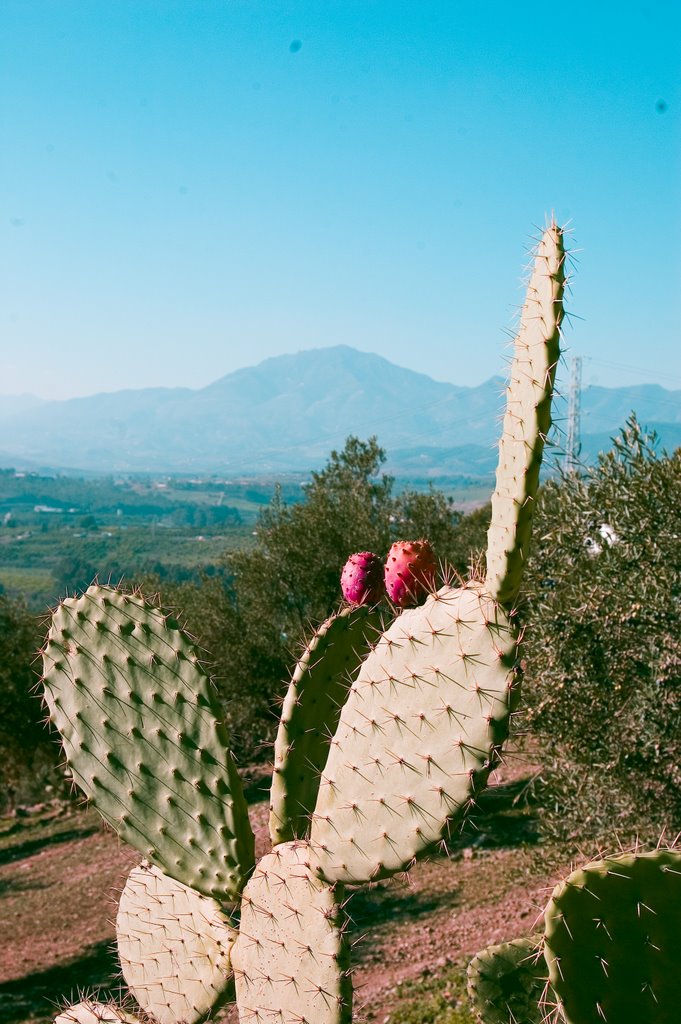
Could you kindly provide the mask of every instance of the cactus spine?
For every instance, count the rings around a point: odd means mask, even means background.
[[[540,243],[516,350],[500,455],[486,581],[432,589],[421,606],[403,611],[375,643],[367,609],[346,610],[323,625],[299,663],[287,700],[277,745],[271,823],[274,851],[254,869],[252,830],[218,707],[191,641],[172,620],[141,599],[98,586],[62,604],[55,614],[44,656],[45,692],[51,718],[60,730],[73,777],[106,818],[154,867],[134,871],[119,916],[119,949],[142,1010],[169,1024],[197,1020],[211,1012],[227,992],[231,933],[216,904],[236,900],[243,889],[239,934],[231,948],[240,1021],[285,1024],[347,1024],[351,1015],[351,988],[343,926],[335,886],[346,881],[364,882],[402,870],[447,836],[451,821],[465,814],[495,763],[517,695],[518,634],[509,614],[520,581],[551,398],[562,303],[563,234],[551,224]],[[165,953],[182,951],[172,979],[150,965],[148,950],[159,945]],[[198,969],[197,906],[205,908],[204,969]],[[158,899],[173,906],[167,918],[151,905]],[[178,915],[175,903],[185,897],[192,909]],[[326,956],[316,964],[310,953],[317,943]],[[143,936],[133,952],[131,935]]]

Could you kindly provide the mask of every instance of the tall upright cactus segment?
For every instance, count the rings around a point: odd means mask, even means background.
[[[347,608],[326,620],[314,634],[296,667],[284,701],[276,742],[270,802],[270,832],[273,845],[306,837],[319,786],[319,779],[329,753],[329,742],[336,729],[352,678],[380,633],[380,616],[364,606],[352,609]]]
[[[560,1019],[572,1024],[676,1024],[681,1020],[681,852],[670,850],[660,850],[650,853],[627,853],[595,861],[577,870],[556,887],[545,912],[545,955],[552,987],[557,996]]]
[[[352,985],[349,970],[349,954],[345,938],[345,923],[332,889],[319,880],[311,868],[310,849],[306,842],[282,843],[259,862],[243,893],[240,932],[232,952],[239,1017],[242,1024],[348,1024],[351,1020]]]
[[[519,329],[514,344],[514,355],[499,453],[496,486],[492,501],[492,520],[488,535],[486,588],[505,608],[512,608],[518,593],[528,549],[535,498],[545,440],[551,425],[551,402],[556,368],[559,356],[560,327],[562,322],[565,273],[565,255],[562,230],[553,223],[545,231],[537,248]]]
[[[107,587],[91,586],[82,597],[64,600],[55,613],[43,656],[45,696],[51,718],[61,734],[67,760],[74,780],[121,837],[167,874],[202,893],[223,900],[237,897],[254,863],[254,842],[240,780],[232,759],[212,684],[200,665],[196,648],[175,622],[138,596],[121,594]]]
[[[399,871],[447,836],[452,821],[463,817],[494,764],[514,707],[518,637],[509,617],[517,593],[530,536],[532,503],[537,487],[545,436],[550,426],[550,409],[559,342],[564,277],[562,231],[553,223],[545,232],[538,249],[514,352],[488,543],[488,572],[484,584],[474,582],[456,590],[448,586],[429,596],[422,606],[400,614],[364,661],[343,708],[320,785],[309,838],[320,874],[329,882],[363,882]]]

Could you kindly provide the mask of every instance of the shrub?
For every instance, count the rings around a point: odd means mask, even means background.
[[[617,827],[624,834],[651,834],[665,826],[676,831],[681,823],[681,521],[681,450],[670,456],[656,453],[656,436],[644,434],[633,415],[612,448],[586,474],[549,482],[541,491],[528,581],[526,717],[531,729],[545,740],[548,764],[544,777],[548,832],[596,837]]]
[[[36,617],[30,614],[22,604],[0,594],[0,812],[16,803],[34,799],[42,795],[47,782],[56,782],[55,766],[60,750],[42,723],[44,717],[40,699],[35,693],[38,676],[32,667],[43,638]]]
[[[272,741],[280,712],[277,705],[311,622],[318,624],[338,606],[340,598],[340,572],[348,556],[354,551],[373,550],[383,557],[394,539],[429,536],[440,559],[465,565],[469,552],[460,553],[459,528],[465,520],[441,493],[432,488],[424,494],[407,491],[394,497],[392,477],[379,474],[386,454],[373,437],[366,442],[350,436],[342,452],[333,451],[324,469],[312,473],[304,501],[288,506],[277,489],[269,507],[259,516],[254,549],[226,554],[221,574],[197,585],[161,586],[163,603],[172,605],[202,646],[211,652],[213,673],[225,703],[233,735],[233,749],[241,760],[253,761],[262,757],[263,748]],[[479,536],[478,521],[469,538]]]

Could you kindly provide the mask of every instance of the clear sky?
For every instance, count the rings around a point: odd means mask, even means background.
[[[0,289],[0,394],[34,393],[49,399],[151,385],[198,387],[274,354],[346,343],[455,384],[475,385],[500,371],[507,329],[521,300],[520,273],[531,234],[551,211],[573,227],[578,264],[569,307],[576,316],[568,337],[571,353],[584,356],[584,382],[618,385],[649,381],[681,388],[679,305],[681,294],[681,4],[677,1],[551,3],[441,0],[2,0],[0,7]]]

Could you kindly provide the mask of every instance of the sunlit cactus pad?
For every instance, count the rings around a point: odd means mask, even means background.
[[[196,648],[177,623],[138,596],[122,594],[106,587],[91,586],[82,597],[64,600],[55,613],[43,656],[45,695],[52,721],[60,731],[72,777],[121,837],[166,873],[205,894],[225,899],[238,894],[253,863],[254,843],[240,781],[228,749],[228,739],[210,681],[200,665]]]
[[[423,606],[401,613],[363,663],[344,706],[322,779],[310,835],[317,870],[329,882],[364,882],[408,868],[413,859],[447,835],[450,821],[464,813],[492,767],[498,746],[506,737],[514,690],[517,637],[500,607],[474,582],[459,590],[447,586],[427,598]]]
[[[344,920],[332,889],[319,880],[310,868],[310,848],[306,842],[280,844],[259,862],[243,893],[240,932],[232,953],[239,1019],[242,1024],[351,1024],[352,987],[349,972],[349,956],[344,936]]]
[[[140,1024],[139,1018],[112,1003],[102,1003],[88,999],[84,999],[78,1003],[62,1010],[54,1020],[54,1024]]]
[[[216,900],[202,895],[163,874],[158,868],[143,863],[131,872],[121,896],[116,924],[118,951],[123,977],[141,1008],[162,1024],[194,1024],[203,1019],[227,997],[231,976],[230,951],[238,933],[230,925]]]
[[[552,986],[567,1024],[677,1024],[681,1019],[681,852],[661,850],[651,853],[627,853],[595,861],[575,871],[556,888],[545,912],[545,954]]]
[[[285,698],[275,746],[274,769],[271,790],[270,833],[273,844],[307,837],[310,825],[310,816],[316,801],[320,775],[328,757],[330,740],[335,731],[352,679],[363,659],[380,634],[381,616],[365,607],[344,610],[326,620],[315,633],[297,665]]]
[[[541,935],[534,935],[491,946],[478,953],[470,962],[468,968],[468,994],[481,1021],[485,1024],[539,1024],[544,1016],[539,1005],[544,996],[547,982],[547,969],[541,950]]]

